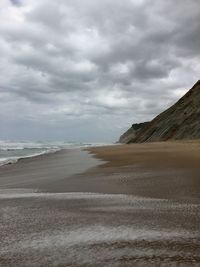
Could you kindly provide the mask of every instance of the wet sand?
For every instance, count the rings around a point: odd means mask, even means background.
[[[44,155],[31,159],[22,160],[16,164],[0,167],[0,266],[151,266],[200,266],[200,141],[194,142],[181,142],[132,145],[125,145],[91,148],[87,151],[73,150],[64,150],[54,154]]]
[[[32,189],[36,191],[49,192],[67,192],[71,191],[67,188],[70,186],[71,177],[80,173],[84,173],[85,171],[102,163],[102,161],[96,159],[86,151],[83,151],[79,149],[62,150],[55,153],[44,154],[31,158],[27,158],[19,160],[16,164],[11,164],[5,165],[0,167],[0,189],[14,188],[19,188]],[[80,185],[77,185],[78,191],[81,191]]]

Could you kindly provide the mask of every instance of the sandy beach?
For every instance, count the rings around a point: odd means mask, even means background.
[[[106,177],[107,173],[110,178],[113,177],[113,179],[106,179],[101,180],[101,186],[104,181],[108,184],[105,187],[106,193],[118,193],[131,194],[146,197],[170,199],[179,199],[195,201],[199,202],[200,196],[200,141],[184,141],[180,142],[168,142],[152,143],[138,144],[122,145],[109,147],[93,148],[89,150],[92,153],[99,159],[108,162],[95,169],[94,173]],[[110,186],[109,191],[106,190]]]
[[[199,224],[200,214],[200,141],[186,141],[184,142],[175,142],[123,145],[89,148],[85,150],[64,150],[54,153],[21,160],[17,164],[5,165],[0,168],[0,266],[200,266],[200,228]]]

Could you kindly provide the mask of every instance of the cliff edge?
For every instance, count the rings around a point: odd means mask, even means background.
[[[119,142],[124,143],[139,143],[146,142],[163,141],[170,140],[193,139],[200,139],[200,81],[198,81],[181,99],[172,106],[165,111],[160,114],[151,121],[135,125],[140,125],[139,129],[134,129],[134,125],[125,133],[120,137]]]

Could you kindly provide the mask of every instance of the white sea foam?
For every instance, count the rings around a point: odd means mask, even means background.
[[[17,150],[32,149],[53,149],[68,148],[72,147],[70,148],[78,147],[76,148],[92,146],[97,146],[112,145],[114,144],[102,143],[85,143],[79,142],[81,143],[69,142],[20,142],[6,141],[0,140],[0,150],[7,151]]]
[[[109,144],[101,143],[84,143],[62,142],[22,142],[4,141],[0,140],[0,166],[3,165],[10,163],[14,163],[18,161],[19,159],[24,158],[37,156],[42,154],[51,153],[58,151],[62,149],[71,149],[82,148],[92,146],[100,146],[107,145]]]
[[[51,153],[61,150],[61,148],[59,149],[47,149],[42,151],[38,151],[34,153],[32,152],[34,151],[26,151],[26,153],[22,154],[20,152],[20,154],[16,156],[0,157],[0,166],[12,163],[16,163],[19,159],[28,158],[29,158],[45,154],[50,153]],[[17,154],[16,151],[17,150],[12,149],[14,150],[4,150],[7,151],[13,151],[13,154]],[[19,150],[24,150],[22,149],[16,149]]]

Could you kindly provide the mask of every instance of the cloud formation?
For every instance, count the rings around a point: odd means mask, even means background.
[[[0,109],[1,115],[0,122],[2,129],[0,138],[60,139],[89,140],[115,140],[122,131],[132,123],[149,120],[176,100],[199,79],[200,60],[200,4],[198,0],[181,0],[175,1],[145,0],[86,0],[82,1],[74,0],[59,0],[55,1],[41,0],[2,0],[0,4],[0,94],[1,104]]]
[[[21,5],[21,1],[19,0],[10,0],[11,3],[16,6],[20,6]]]

